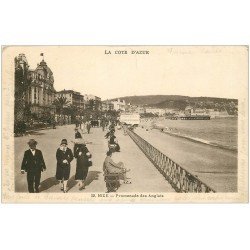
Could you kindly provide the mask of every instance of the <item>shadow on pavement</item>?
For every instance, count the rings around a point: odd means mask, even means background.
[[[77,183],[77,181],[75,179],[75,175],[73,175],[68,181],[67,186],[68,184],[68,191],[74,187]]]
[[[29,131],[31,132],[27,132],[26,134],[33,135],[42,135],[46,134],[40,131]]]
[[[85,182],[85,186],[89,185],[92,181],[100,179],[99,178],[99,174],[102,172],[98,171],[89,171]]]
[[[58,179],[57,181],[55,177],[51,177],[49,178],[48,178],[40,183],[40,192],[42,192],[50,188],[55,185],[58,185],[59,183]]]
[[[85,182],[85,186],[89,185],[92,181],[100,179],[99,178],[99,174],[102,172],[98,171],[89,171]],[[73,188],[73,187],[77,185],[77,181],[75,179],[75,175],[73,175],[68,181],[68,191]]]
[[[60,184],[59,183],[59,181],[54,177],[50,177],[40,183],[40,192],[42,192],[51,188],[52,186]],[[88,175],[85,182],[85,186],[89,185],[92,181],[100,179],[99,178],[99,174],[102,172],[98,171],[89,171]],[[75,175],[73,175],[68,181],[68,191],[74,187],[77,183],[77,181],[75,179]]]

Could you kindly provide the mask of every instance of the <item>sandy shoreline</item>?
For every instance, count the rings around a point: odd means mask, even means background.
[[[169,135],[178,137],[186,139],[192,141],[196,143],[199,143],[207,145],[212,147],[216,147],[231,151],[236,152],[238,151],[237,148],[233,148],[222,145],[217,144],[206,141],[198,138],[194,138],[190,137],[180,134],[168,131],[162,127],[160,127],[156,125],[154,128],[155,129],[157,129],[164,133]]]
[[[230,150],[205,144],[206,143],[197,143],[197,141],[188,140],[185,138],[168,133],[162,133],[160,129],[154,129],[157,121],[156,119],[144,122],[134,131],[139,135],[181,166],[185,168],[192,173],[197,176],[202,180],[213,188],[218,192],[237,192],[237,152]]]
[[[164,133],[168,134],[169,135],[178,137],[182,138],[198,143],[205,144],[212,147],[215,147],[231,151],[236,152],[238,151],[238,148],[235,146],[225,145],[204,139],[200,138],[201,137],[192,136],[181,133],[178,129],[174,127],[170,127],[166,126],[166,123],[164,126],[164,118],[153,118],[149,119],[142,119],[140,126],[141,127],[146,129],[147,130],[157,129]]]

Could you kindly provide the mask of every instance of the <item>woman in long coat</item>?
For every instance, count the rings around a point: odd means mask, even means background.
[[[60,147],[57,150],[56,154],[57,164],[56,175],[56,179],[60,181],[62,185],[61,190],[65,191],[63,192],[66,193],[67,191],[67,182],[69,178],[70,174],[70,163],[73,159],[73,155],[72,150],[67,147],[67,141],[66,139],[62,139]]]
[[[91,155],[83,139],[77,139],[74,149],[74,155],[76,159],[76,169],[75,180],[78,181],[79,188],[80,190],[85,188],[85,180],[87,176],[89,167],[92,166],[92,162]]]

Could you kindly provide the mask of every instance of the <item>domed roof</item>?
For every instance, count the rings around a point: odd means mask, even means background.
[[[43,59],[40,63],[40,66],[44,67],[48,65],[46,63]]]
[[[40,65],[39,63],[36,69],[37,70],[46,70],[49,74],[53,74],[51,70],[47,65],[47,64],[43,59],[40,63]]]
[[[38,65],[36,69],[36,72],[44,77],[48,82],[48,83],[53,84],[54,82],[53,72],[51,70],[47,65],[47,64],[43,59]]]

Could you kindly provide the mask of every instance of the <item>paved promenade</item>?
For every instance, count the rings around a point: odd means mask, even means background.
[[[38,141],[37,148],[42,150],[47,167],[46,171],[42,173],[40,192],[61,192],[60,188],[55,178],[56,166],[56,151],[61,141],[61,139],[66,138],[71,149],[73,149],[74,131],[74,125],[58,126],[55,130],[51,129],[34,132],[28,136],[20,137],[15,138],[15,190],[18,192],[28,192],[27,189],[26,174],[21,176],[20,169],[24,151],[28,148],[27,141],[32,138]],[[121,147],[121,152],[113,154],[113,160],[116,162],[123,161],[126,167],[132,169],[128,174],[132,181],[132,184],[122,184],[117,192],[174,192],[171,186],[146,157],[127,134],[127,136],[123,135],[123,131],[116,131],[117,138]],[[90,134],[83,134],[84,138],[93,143],[87,145],[89,150],[92,154],[93,166],[89,168],[89,173],[86,182],[86,190],[79,191],[77,184],[74,179],[76,164],[75,158],[71,164],[71,170],[70,179],[68,183],[69,187],[69,193],[74,192],[106,192],[106,186],[104,181],[102,168],[107,149],[107,140],[103,137],[107,132],[103,132],[101,128],[92,128]]]

